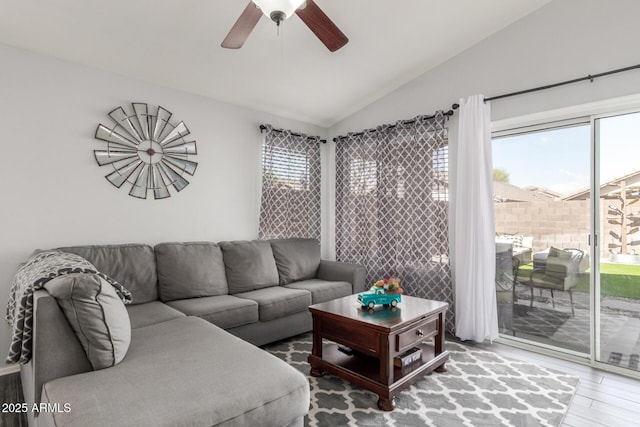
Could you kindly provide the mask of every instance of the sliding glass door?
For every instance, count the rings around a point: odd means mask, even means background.
[[[494,132],[493,144],[496,251],[496,287],[500,330],[503,337],[588,359],[595,366],[606,367],[623,372],[640,372],[640,109],[629,111],[585,116],[569,120],[514,127]]]
[[[590,206],[590,166],[591,122],[587,118],[567,122],[522,129],[494,135],[493,146],[494,180],[494,198],[496,233],[496,283],[501,333],[512,338],[562,350],[586,357],[590,354],[590,310],[591,304],[589,274],[590,268],[589,237],[592,220]]]
[[[601,116],[594,119],[596,182],[597,202],[594,207],[599,239],[594,260],[596,274],[595,279],[595,361],[639,372],[640,352],[640,111],[631,113]]]

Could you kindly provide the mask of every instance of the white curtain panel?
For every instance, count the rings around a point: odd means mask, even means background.
[[[460,105],[456,176],[455,213],[452,224],[455,229],[454,251],[456,334],[460,339],[480,342],[497,338],[499,334],[495,288],[495,238],[493,196],[490,103],[485,103],[483,95],[474,95],[464,100],[460,99]]]

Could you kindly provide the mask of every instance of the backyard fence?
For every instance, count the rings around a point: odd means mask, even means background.
[[[496,232],[501,233],[516,234],[533,237],[533,253],[544,250],[552,246],[560,248],[574,248],[589,251],[590,217],[590,199],[584,200],[564,201],[524,202],[508,202],[495,204],[495,222]],[[600,258],[605,259],[609,258],[609,251],[608,244],[616,242],[615,238],[611,236],[610,231],[620,235],[620,226],[607,222],[610,200],[600,199],[600,217],[602,226],[601,235],[601,246]],[[632,205],[625,208],[626,214],[631,214],[638,206]],[[640,238],[640,230],[629,235],[630,240]]]

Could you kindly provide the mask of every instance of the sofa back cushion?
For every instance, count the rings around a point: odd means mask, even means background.
[[[279,276],[270,243],[267,241],[255,241],[245,241],[221,242],[220,245],[223,253],[226,275],[230,294],[246,292],[279,284]]]
[[[124,245],[80,246],[59,248],[62,252],[74,253],[86,259],[94,265],[98,271],[107,275],[121,284],[132,293],[132,304],[140,304],[158,300],[157,278],[155,256],[152,246],[140,244],[126,244]]]
[[[288,239],[278,239],[270,241],[279,276],[279,284],[284,285],[297,281],[315,278],[320,264],[320,245],[319,241],[315,239],[299,238],[290,238]]]
[[[228,289],[222,252],[218,244],[206,242],[196,242],[194,243],[162,243],[155,246],[158,275],[160,297],[163,302],[191,298],[223,295],[228,294]]]

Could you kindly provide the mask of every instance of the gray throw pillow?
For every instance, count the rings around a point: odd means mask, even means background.
[[[131,336],[131,329],[129,317],[124,304],[111,284],[96,274],[84,273],[72,273],[55,278],[45,283],[44,287],[57,301],[85,351],[88,359],[95,370],[111,367],[122,361],[129,347]]]
[[[280,284],[285,285],[297,281],[315,278],[320,264],[320,244],[317,239],[297,238],[290,238],[288,239],[278,239],[270,241],[274,257],[279,273]]]
[[[223,295],[228,294],[228,289],[222,253],[220,247],[213,243],[203,242],[195,243],[163,243],[155,246],[158,274],[160,297],[163,302],[183,299],[201,297]]]
[[[225,267],[226,275],[230,293],[235,294],[272,286],[277,286],[279,282],[279,276],[270,243],[267,241],[245,241],[223,242],[219,244],[222,249]]]

